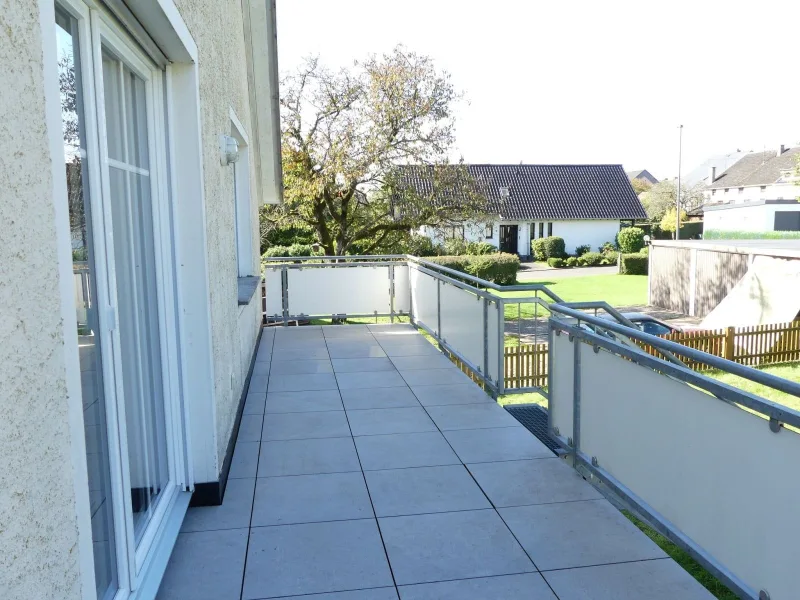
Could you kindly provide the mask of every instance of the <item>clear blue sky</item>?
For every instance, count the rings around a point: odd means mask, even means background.
[[[684,174],[714,154],[800,144],[800,82],[797,41],[800,37],[800,3],[796,0],[762,0],[754,4],[703,0],[659,2],[500,0],[488,2],[445,0],[277,0],[279,58],[281,71],[294,69],[306,55],[317,55],[331,67],[345,66],[371,53],[386,52],[400,42],[412,50],[432,56],[439,67],[450,72],[457,87],[467,96],[457,109],[457,150],[468,162],[585,163],[622,163],[627,170],[646,168],[659,178],[677,175],[678,125],[684,124]]]

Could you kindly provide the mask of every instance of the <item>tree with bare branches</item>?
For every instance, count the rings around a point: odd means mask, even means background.
[[[309,59],[294,73],[284,78],[281,85],[282,154],[285,190],[283,206],[265,208],[262,218],[270,225],[311,227],[326,254],[370,253],[392,246],[421,225],[440,226],[477,217],[485,209],[485,199],[463,165],[447,162],[454,142],[453,104],[460,98],[446,73],[438,71],[430,58],[398,47],[388,54],[372,56],[348,69],[333,71],[323,66],[316,58]],[[425,192],[405,184],[399,165],[423,165],[431,180]]]

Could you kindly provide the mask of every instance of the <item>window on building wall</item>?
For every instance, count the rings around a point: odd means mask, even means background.
[[[765,186],[760,186],[760,191],[763,192],[761,193],[766,192],[767,187]]]
[[[232,163],[233,183],[233,194],[235,210],[235,237],[238,272],[238,277],[246,277],[254,275],[252,216],[248,140],[241,124],[232,110],[230,116],[231,120],[230,137],[234,139],[238,146],[238,159]]]
[[[726,194],[729,192],[729,188],[725,188],[724,191],[725,195]]]
[[[745,188],[741,187],[739,188],[738,189],[738,194],[743,194],[744,190],[744,189]]]
[[[711,191],[712,196],[715,195],[717,190],[715,189]]]
[[[543,238],[544,236],[544,226],[545,226],[544,222],[540,222],[542,223],[539,223],[539,238]]]
[[[465,239],[465,233],[464,226],[452,226],[450,227],[444,227],[444,233],[445,239]]]
[[[548,237],[554,236],[553,235],[553,224],[554,223],[550,222],[548,224]]]
[[[492,239],[493,237],[493,224],[489,223],[487,223],[485,227],[485,238],[488,239]]]

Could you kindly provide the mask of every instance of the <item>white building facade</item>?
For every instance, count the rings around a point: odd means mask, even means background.
[[[707,232],[711,230],[734,231],[763,232],[772,231],[800,231],[800,202],[793,200],[756,200],[745,203],[727,204],[718,206],[708,205],[704,207],[704,228]]]
[[[220,503],[260,330],[258,205],[281,200],[277,91],[274,4],[268,0],[222,3],[215,0],[35,0],[6,7],[0,53],[7,74],[0,106],[2,149],[0,216],[5,224],[1,248],[0,307],[0,447],[5,459],[0,467],[0,596],[4,599],[83,600],[154,597],[188,505]]]

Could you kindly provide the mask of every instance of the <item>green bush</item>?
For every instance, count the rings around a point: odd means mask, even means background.
[[[283,246],[287,247],[293,244],[313,244],[316,240],[316,235],[313,229],[306,227],[292,227],[276,227],[270,230],[264,237],[264,242],[270,246]]]
[[[610,251],[602,254],[604,260],[609,261],[603,264],[617,264],[618,260],[619,252],[615,251]]]
[[[566,258],[566,247],[563,238],[555,236],[552,236],[545,238],[545,252],[547,258]]]
[[[289,246],[276,246],[278,245],[269,247],[261,256],[267,258],[274,257],[285,257],[289,255]]]
[[[597,266],[601,265],[603,259],[603,255],[599,253],[595,252],[588,252],[578,258],[578,264],[582,266]]]
[[[298,257],[311,256],[315,254],[312,244],[293,244],[289,246],[272,246],[265,251],[261,256],[266,258],[271,257]]]
[[[545,238],[538,238],[540,239],[533,240],[531,244],[531,249],[533,254],[536,261],[544,261],[548,258],[546,253],[545,242]]]
[[[424,235],[416,234],[412,234],[405,243],[405,252],[411,255],[421,257],[435,256],[441,253],[440,251],[441,247],[436,245],[430,238]]]
[[[467,244],[467,254],[472,255],[482,255],[498,253],[499,249],[491,244],[487,242],[471,242]]]
[[[568,257],[565,262],[566,266],[569,267],[574,267],[578,265],[578,258],[573,256],[574,257]]]
[[[617,240],[620,251],[624,253],[637,253],[645,244],[644,239],[645,233],[641,228],[635,227],[628,227],[623,229],[618,233]]]
[[[640,253],[635,253],[633,254],[622,254],[621,259],[620,274],[637,275],[644,275],[648,274],[648,257]]]
[[[444,241],[444,249],[445,255],[454,256],[464,255],[468,254],[467,249],[467,242],[462,238],[452,238]]]
[[[428,258],[431,262],[483,279],[488,280],[500,285],[511,285],[515,283],[520,264],[519,257],[514,254],[502,253],[498,253],[479,255],[441,256]]]
[[[547,260],[548,265],[555,268],[564,268],[566,265],[566,261],[562,258],[554,257]]]
[[[649,246],[645,246],[640,250],[640,254],[647,256],[649,255]]]
[[[616,247],[614,243],[612,242],[604,242],[599,248],[600,253],[604,253],[616,251]]]
[[[734,240],[757,239],[800,239],[800,232],[782,231],[767,231],[759,232],[726,230],[709,230],[704,232],[703,239]]]
[[[576,247],[575,252],[575,257],[579,257],[591,251],[591,247],[587,244],[588,245],[580,245]]]

